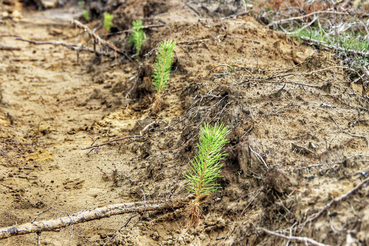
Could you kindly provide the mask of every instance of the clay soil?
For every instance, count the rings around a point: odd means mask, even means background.
[[[203,217],[196,228],[187,228],[188,208],[116,216],[80,224],[54,232],[42,232],[40,238],[40,245],[103,245],[109,241],[109,245],[286,245],[288,241],[265,234],[260,227],[288,235],[307,237],[328,245],[369,245],[369,187],[365,185],[324,211],[321,216],[314,218],[329,202],[346,194],[367,177],[369,156],[368,148],[369,130],[369,100],[363,86],[351,82],[341,64],[328,52],[304,45],[282,33],[272,31],[258,23],[253,17],[220,18],[231,14],[213,4],[201,9],[202,18],[181,1],[129,1],[114,10],[114,24],[120,30],[129,29],[132,19],[143,18],[146,25],[167,23],[164,27],[145,29],[148,40],[143,47],[139,61],[133,62],[118,53],[115,58],[99,57],[90,53],[79,53],[61,46],[39,45],[18,41],[13,37],[0,37],[1,45],[21,47],[19,51],[0,51],[0,199],[0,228],[32,221],[39,214],[37,220],[49,219],[111,204],[164,199],[172,192],[171,200],[186,199],[189,195],[184,177],[190,159],[195,155],[199,129],[204,122],[222,122],[230,127],[229,143],[224,150],[228,153],[219,183],[222,187],[220,192],[211,194],[202,200]],[[89,35],[69,22],[77,12],[74,7],[36,12],[24,10],[21,20],[0,23],[0,33],[15,35],[34,40],[92,45]],[[155,115],[151,110],[155,94],[151,81],[155,53],[160,40],[176,40],[176,57],[169,85],[165,92],[159,112]],[[134,51],[128,43],[126,33],[106,35],[99,20],[92,23],[91,28],[98,26],[98,34],[133,56]],[[1,245],[37,245],[37,234],[30,234],[2,240]],[[143,136],[86,150],[82,148],[124,136],[139,135]]]

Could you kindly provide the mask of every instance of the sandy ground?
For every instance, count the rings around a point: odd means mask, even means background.
[[[183,175],[196,151],[199,127],[205,122],[223,122],[231,128],[230,143],[225,149],[228,154],[220,181],[223,191],[206,196],[203,201],[204,218],[196,229],[186,229],[187,207],[175,210],[123,215],[76,225],[56,232],[43,232],[40,237],[41,245],[103,245],[109,241],[109,245],[285,245],[287,241],[269,236],[257,229],[262,227],[283,233],[309,237],[328,245],[369,245],[369,189],[366,185],[314,218],[317,213],[332,200],[345,194],[368,177],[369,102],[361,85],[351,84],[340,64],[330,53],[314,50],[281,33],[273,32],[247,16],[231,19],[221,19],[210,16],[200,19],[183,1],[128,1],[126,6],[114,11],[114,24],[124,29],[123,23],[131,23],[133,18],[145,17],[147,24],[168,23],[165,27],[146,29],[148,39],[141,53],[140,66],[118,55],[116,59],[96,58],[94,54],[76,52],[61,46],[35,45],[19,41],[12,37],[0,37],[1,45],[20,47],[21,51],[0,51],[0,89],[2,93],[0,108],[0,227],[30,222],[40,213],[50,208],[55,208],[40,215],[38,220],[63,216],[79,211],[112,204],[166,198],[175,187],[173,199],[185,198],[189,195]],[[67,8],[35,12],[24,12],[21,21],[6,21],[0,25],[0,34],[11,34],[34,40],[93,45],[88,35],[69,23],[79,13]],[[176,61],[173,67],[171,82],[164,95],[164,101],[157,116],[152,113],[152,104],[155,94],[150,80],[158,42],[169,39],[176,41]],[[31,234],[2,240],[0,245],[33,245],[37,243],[37,235]],[[134,50],[128,45],[126,34],[110,36],[110,42],[132,54]],[[103,143],[122,136],[138,135],[144,129],[141,137],[86,150],[80,148]],[[258,159],[251,149],[263,158],[264,163]],[[100,36],[106,38],[106,32],[100,31]]]

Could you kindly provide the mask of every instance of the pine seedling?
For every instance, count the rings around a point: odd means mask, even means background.
[[[112,26],[113,15],[106,12],[104,14],[104,27],[107,31],[111,31],[109,30],[111,29],[113,25]]]
[[[197,225],[201,216],[200,203],[200,198],[205,195],[220,190],[220,185],[214,181],[221,176],[220,175],[222,164],[219,162],[224,159],[227,155],[226,153],[222,152],[222,148],[229,142],[226,138],[229,133],[228,127],[221,124],[216,124],[213,126],[205,123],[204,125],[200,130],[199,143],[197,144],[198,150],[195,157],[190,162],[185,178],[189,181],[188,190],[195,194],[195,200],[191,206],[190,215],[190,225],[195,226]]]
[[[169,83],[171,68],[174,61],[174,50],[176,43],[173,41],[165,41],[161,42],[155,63],[155,67],[153,77],[153,84],[157,92],[153,110],[155,115],[157,111],[161,100],[161,95],[165,88]]]
[[[133,27],[133,31],[131,36],[130,37],[130,42],[135,45],[136,51],[136,56],[138,57],[142,46],[146,40],[146,38],[142,28],[143,22],[140,20],[136,21],[133,21],[132,25]]]
[[[82,13],[83,16],[86,21],[89,21],[90,19],[90,15],[88,10],[84,10]]]

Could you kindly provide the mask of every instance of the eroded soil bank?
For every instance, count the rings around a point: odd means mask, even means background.
[[[344,245],[352,240],[358,244],[369,245],[369,224],[368,195],[369,189],[366,185],[315,217],[329,202],[347,193],[366,178],[368,170],[369,102],[362,87],[349,81],[341,65],[330,53],[313,49],[281,33],[271,31],[248,16],[222,19],[209,14],[202,19],[182,1],[129,1],[114,11],[114,24],[126,30],[134,18],[143,18],[146,25],[166,24],[160,27],[145,30],[148,40],[142,49],[140,62],[132,62],[118,54],[116,58],[97,57],[90,53],[80,53],[61,46],[30,44],[5,35],[0,38],[1,45],[22,48],[15,51],[0,51],[0,89],[2,93],[0,109],[0,188],[1,194],[0,227],[30,222],[40,213],[50,208],[56,208],[38,216],[37,220],[59,217],[79,211],[119,203],[163,199],[175,189],[171,199],[180,199],[188,196],[183,175],[196,151],[199,127],[205,122],[222,122],[231,128],[230,143],[226,148],[227,156],[220,181],[222,191],[203,198],[204,217],[197,228],[188,230],[185,226],[188,213],[186,208],[133,215],[122,215],[81,224],[55,232],[43,232],[40,238],[41,245],[103,245],[109,241],[109,245],[283,245],[287,242],[257,230],[263,228],[282,233],[308,237],[327,245]],[[0,24],[0,32],[32,40],[92,45],[90,36],[69,23],[75,17],[73,9],[66,8],[35,12],[23,12],[24,17],[16,22],[10,20]],[[177,42],[171,82],[164,95],[164,101],[158,114],[152,114],[152,102],[155,96],[151,76],[158,42],[169,39]],[[37,235],[31,234],[2,240],[0,245],[33,245],[37,243]],[[125,34],[110,35],[102,31],[98,34],[133,55]],[[87,150],[81,148],[103,143],[116,138],[142,134],[142,138],[135,138]]]

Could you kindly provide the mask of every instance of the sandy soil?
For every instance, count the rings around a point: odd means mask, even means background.
[[[146,24],[168,23],[165,27],[146,29],[148,40],[143,48],[139,65],[119,56],[115,59],[99,58],[89,53],[79,53],[61,46],[35,45],[19,41],[12,37],[0,37],[1,45],[21,47],[20,51],[0,51],[0,100],[0,193],[0,228],[30,221],[48,208],[56,208],[38,216],[38,220],[57,217],[83,210],[112,204],[166,198],[174,188],[173,200],[188,197],[183,176],[196,150],[199,128],[203,122],[223,122],[231,128],[230,143],[226,148],[229,157],[224,162],[223,176],[219,181],[223,190],[203,199],[204,218],[196,229],[186,229],[187,208],[170,211],[162,211],[133,215],[122,215],[81,224],[55,232],[43,232],[40,237],[41,245],[103,245],[109,241],[109,245],[285,245],[287,241],[270,236],[256,229],[261,227],[284,233],[309,237],[328,245],[345,245],[352,240],[359,245],[369,245],[369,187],[365,186],[330,208],[315,220],[311,217],[331,201],[347,193],[367,177],[369,154],[368,149],[369,101],[361,85],[351,83],[337,60],[329,53],[305,46],[284,34],[271,31],[248,16],[220,19],[215,13],[232,14],[231,10],[218,9],[214,4],[202,9],[202,19],[180,0],[165,1],[129,1],[114,11],[114,24],[121,29],[128,28],[133,18],[144,18]],[[0,33],[16,35],[34,40],[92,44],[88,35],[69,23],[78,11],[66,8],[35,12],[23,12],[24,17],[18,22],[8,20],[0,25]],[[176,61],[173,67],[171,82],[164,95],[164,101],[158,114],[152,114],[152,102],[155,95],[151,81],[152,67],[158,42],[168,39],[176,41]],[[31,234],[2,240],[0,245],[35,245],[38,236]],[[137,135],[149,124],[141,138],[126,140],[91,150],[80,149],[122,136]],[[124,34],[109,36],[110,41],[130,54],[134,53]],[[260,154],[265,162],[261,162],[251,150]],[[108,38],[102,30],[100,36]]]

